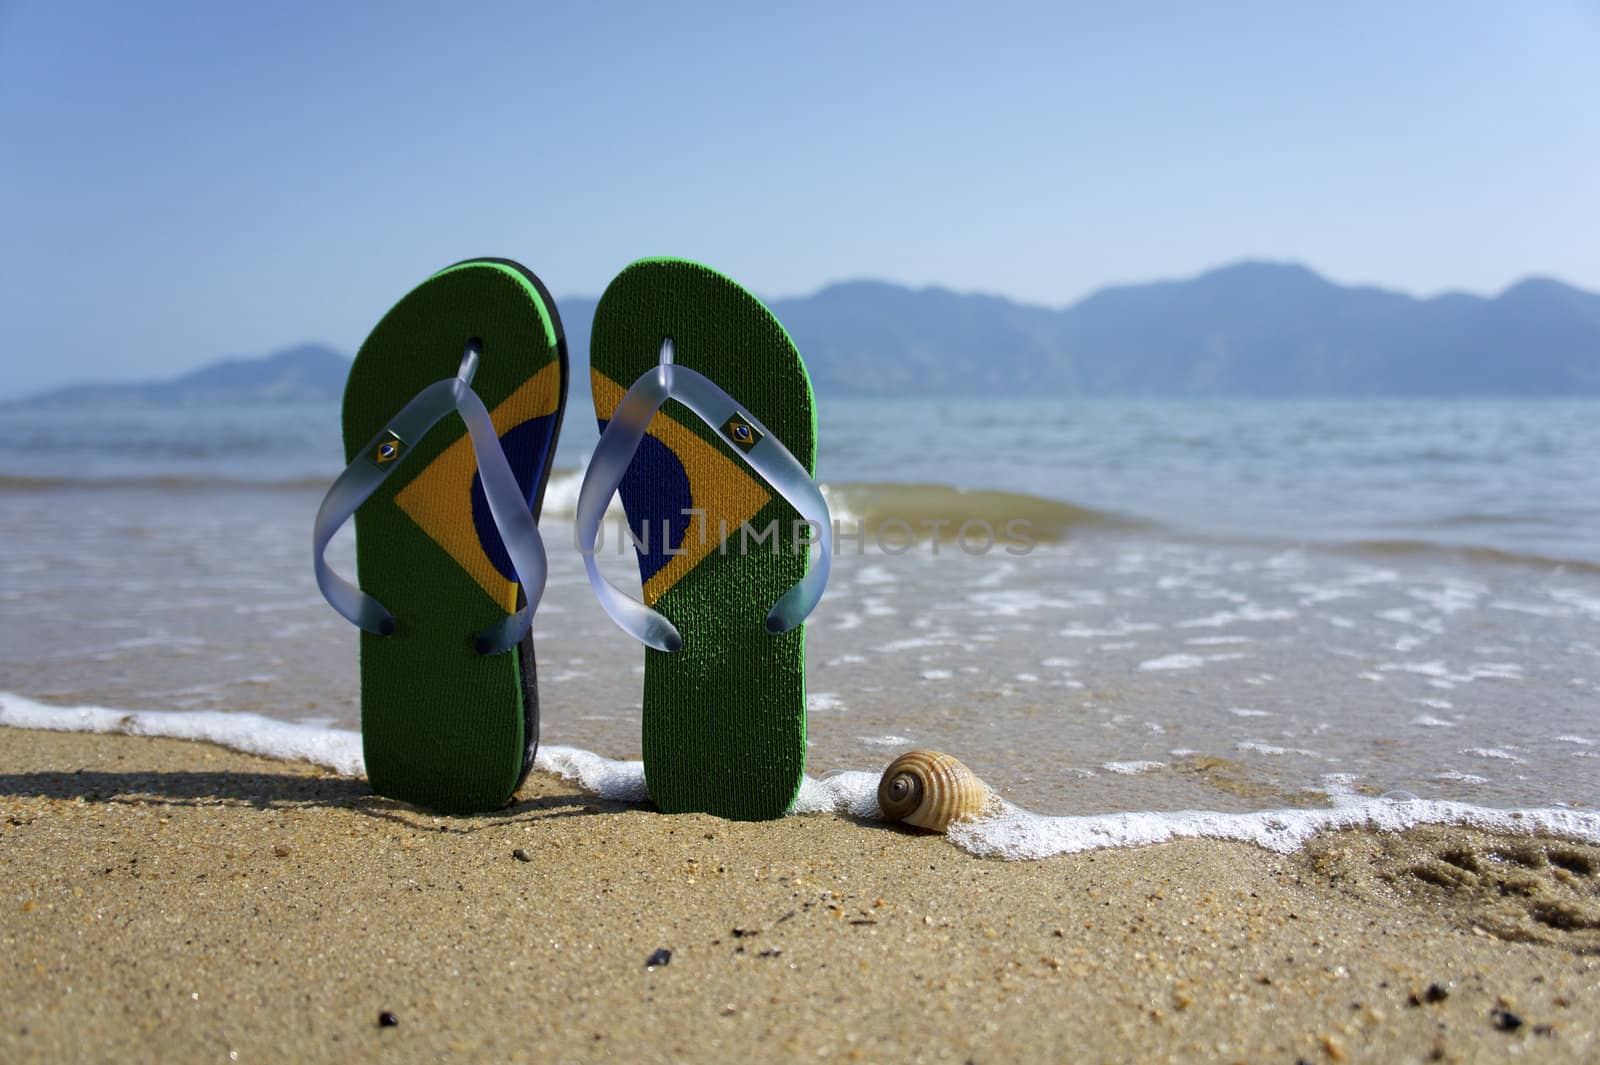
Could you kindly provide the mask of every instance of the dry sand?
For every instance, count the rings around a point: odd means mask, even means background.
[[[0,730],[0,1061],[662,1061],[695,1060],[1278,1062],[1600,1060],[1600,848],[1461,830],[1332,834],[1288,858],[1241,844],[1197,840],[1018,864],[974,859],[942,839],[825,815],[749,825],[601,802],[548,775],[531,778],[514,806],[491,818],[440,818],[376,798],[358,781],[182,741]]]

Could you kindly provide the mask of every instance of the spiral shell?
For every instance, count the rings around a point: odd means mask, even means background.
[[[943,833],[951,823],[963,817],[978,815],[990,800],[989,788],[960,761],[948,755],[933,751],[913,751],[897,757],[885,770],[878,787],[878,802],[884,818]]]

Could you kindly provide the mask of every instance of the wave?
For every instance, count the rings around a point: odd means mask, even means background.
[[[1102,510],[1027,494],[929,483],[849,482],[820,485],[834,521],[853,536],[859,530],[880,541],[926,540],[936,536],[948,543],[962,536],[962,525],[971,522],[966,535],[981,535],[983,527],[1003,536],[1011,522],[1024,522],[1017,530],[1039,542],[1059,542],[1076,530],[1128,531],[1157,528],[1153,523]],[[575,516],[583,471],[561,470],[552,475],[546,490],[543,515],[566,519]],[[615,499],[610,513],[618,517],[623,513]]]
[[[1043,816],[1005,802],[998,811],[981,819],[954,823],[947,833],[951,840],[974,855],[1012,860],[1037,860],[1063,854],[1118,847],[1144,846],[1184,838],[1207,838],[1250,843],[1278,853],[1292,853],[1320,833],[1348,829],[1399,832],[1425,825],[1460,825],[1519,835],[1546,834],[1600,844],[1600,814],[1566,808],[1498,809],[1451,801],[1404,798],[1359,799],[1339,797],[1331,808],[1265,810],[1240,813],[1207,811],[1139,812],[1077,816]]]
[[[1427,527],[1442,529],[1498,528],[1513,527],[1522,528],[1531,525],[1547,524],[1527,515],[1488,511],[1463,511],[1438,516],[1418,523]]]
[[[853,535],[858,524],[870,536],[955,539],[966,522],[981,523],[1001,533],[1010,522],[1021,521],[1027,535],[1041,542],[1057,542],[1075,530],[1127,531],[1156,528],[1155,524],[1103,510],[1027,494],[929,483],[864,482],[821,485],[834,518]],[[21,476],[0,474],[0,491],[30,491],[134,488],[181,491],[249,488],[267,490],[325,490],[332,477],[295,476],[278,479],[250,479],[211,475],[152,475],[127,477]],[[584,471],[557,468],[546,485],[542,516],[561,519],[574,518]],[[620,504],[613,498],[611,514],[621,517]]]
[[[1464,825],[1517,834],[1545,833],[1600,844],[1600,813],[1561,808],[1505,810],[1407,796],[1364,799],[1339,786],[1341,778],[1330,778],[1331,808],[1266,810],[1243,813],[1204,811],[1150,811],[1078,816],[1044,816],[1000,800],[981,818],[954,823],[946,836],[974,856],[1033,861],[1056,855],[1198,837],[1251,843],[1280,853],[1292,852],[1323,831],[1357,828],[1394,832],[1429,824]],[[0,726],[57,731],[119,734],[205,741],[258,756],[309,762],[353,778],[365,774],[359,732],[284,722],[252,714],[219,712],[132,711],[93,706],[57,707],[0,691]],[[649,801],[642,762],[616,760],[574,747],[544,746],[538,752],[535,769],[560,776],[605,799],[624,802]],[[883,820],[876,797],[879,772],[849,771],[805,778],[789,816],[829,812],[862,820]]]
[[[886,527],[896,523],[909,527],[920,540],[936,535],[949,542],[960,537],[963,523],[974,522],[1002,530],[1011,522],[1026,522],[1026,534],[1037,540],[1056,543],[1077,530],[1120,531],[1152,530],[1156,524],[1102,509],[1022,493],[957,487],[943,484],[868,482],[822,486],[834,517],[843,525],[862,524],[867,533],[884,539]]]
[[[1536,552],[1515,551],[1485,546],[1416,539],[1362,539],[1328,543],[1321,546],[1373,556],[1401,558],[1434,556],[1482,564],[1519,565],[1600,574],[1600,563],[1591,560],[1568,558]]]
[[[295,491],[325,491],[334,476],[298,476],[245,478],[222,475],[148,474],[129,476],[12,475],[0,474],[0,491],[96,490],[135,489],[183,491],[245,489]]]
[[[95,706],[60,707],[44,704],[7,692],[0,692],[0,725],[38,730],[116,734],[197,740],[264,757],[308,762],[347,776],[364,775],[361,738],[358,732],[285,722],[255,714],[214,711],[132,711]]]
[[[854,537],[858,531],[886,545],[937,538],[950,543],[961,537],[964,523],[979,523],[970,536],[991,529],[999,542],[1030,539],[1040,543],[1060,543],[1075,533],[1162,533],[1207,543],[1276,548],[1305,547],[1380,557],[1437,557],[1476,564],[1519,565],[1600,574],[1600,560],[1460,542],[1449,531],[1464,526],[1484,528],[1493,524],[1487,515],[1464,514],[1418,523],[1417,528],[1438,528],[1441,537],[1306,538],[1193,532],[1133,515],[1030,494],[928,482],[840,482],[821,485],[833,516],[844,532]],[[250,479],[223,475],[67,476],[0,475],[0,492],[133,489],[185,492],[248,489],[270,491],[321,493],[331,481],[331,476],[288,476],[278,479]],[[584,471],[568,468],[554,470],[547,484],[542,516],[559,520],[574,519]],[[621,519],[624,511],[614,497],[607,517]],[[1009,536],[1008,524],[1021,521],[1020,536]],[[1503,516],[1492,516],[1503,524],[1512,520]]]

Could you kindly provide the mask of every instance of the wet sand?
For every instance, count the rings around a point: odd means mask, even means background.
[[[443,819],[371,796],[363,782],[184,741],[0,730],[0,1061],[629,1060],[1313,1062],[1499,1061],[1518,1051],[1535,1061],[1595,1061],[1600,1043],[1600,848],[1460,829],[1330,834],[1288,857],[1245,845],[1201,840],[1011,864],[972,858],[942,839],[824,814],[746,825],[601,801],[556,778],[537,774],[499,816]]]

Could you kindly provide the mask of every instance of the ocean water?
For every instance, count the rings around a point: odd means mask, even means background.
[[[957,840],[977,852],[1024,856],[1181,834],[1231,835],[1274,846],[1326,825],[1469,820],[1600,834],[1600,402],[1581,401],[822,401],[819,470],[837,519],[863,534],[843,545],[827,595],[807,628],[811,776],[802,806],[872,814],[871,783],[895,754],[920,746],[962,757],[1011,805],[986,828]],[[0,662],[0,722],[157,731],[318,758],[349,772],[359,762],[355,634],[318,598],[307,561],[311,515],[340,458],[337,409],[315,408],[0,414]],[[596,433],[574,406],[543,521],[553,569],[537,628],[546,766],[618,795],[636,794],[642,653],[592,603],[569,526],[581,464]],[[601,565],[620,584],[637,577],[628,559],[608,552]],[[354,571],[349,535],[332,550],[337,568]]]
[[[1366,545],[1378,550],[1447,545],[1600,567],[1600,401],[1589,399],[1167,400],[921,399],[821,398],[818,478],[832,485],[926,484],[1019,493],[1168,527],[1175,532],[1244,540]],[[91,412],[8,410],[0,414],[0,477],[94,481],[145,480],[295,483],[327,481],[342,466],[337,405]],[[557,465],[579,470],[598,437],[580,394],[560,440]]]

